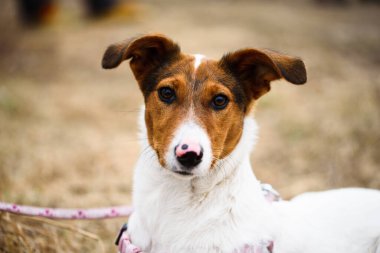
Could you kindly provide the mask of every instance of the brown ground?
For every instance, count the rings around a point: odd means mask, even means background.
[[[42,29],[23,29],[16,22],[11,0],[5,0],[0,15],[0,200],[32,205],[60,207],[95,207],[130,203],[131,182],[133,166],[139,154],[136,119],[142,99],[127,64],[113,71],[101,70],[100,61],[104,50],[109,44],[139,33],[154,31],[167,34],[179,42],[185,52],[202,53],[212,57],[219,57],[227,51],[245,47],[260,47],[271,48],[303,57],[307,66],[310,80],[304,87],[294,86],[281,81],[273,84],[271,92],[263,98],[257,107],[255,116],[261,128],[259,141],[252,158],[255,173],[262,181],[271,183],[286,199],[304,191],[322,190],[345,186],[380,187],[380,7],[371,5],[328,8],[315,5],[306,1],[187,1],[174,1],[138,2],[123,12],[131,12],[129,17],[95,22],[85,21],[76,1],[63,1],[56,23]],[[68,222],[100,236],[109,252],[114,252],[112,241],[123,220]]]

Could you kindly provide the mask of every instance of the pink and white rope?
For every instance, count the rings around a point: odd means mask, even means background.
[[[101,208],[85,209],[74,209],[56,208],[38,207],[23,205],[14,204],[12,203],[0,202],[0,211],[10,212],[11,213],[32,216],[44,217],[54,219],[103,219],[108,218],[127,217],[133,212],[133,208],[126,206],[118,206]]]

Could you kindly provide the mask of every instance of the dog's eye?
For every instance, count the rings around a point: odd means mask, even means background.
[[[172,88],[167,87],[163,87],[158,90],[159,97],[161,100],[162,101],[168,104],[170,104],[174,101],[176,97],[175,92]]]
[[[225,108],[229,102],[229,99],[224,95],[223,95],[219,94],[221,95],[217,95],[212,99],[211,106],[212,106],[214,110],[221,110]]]

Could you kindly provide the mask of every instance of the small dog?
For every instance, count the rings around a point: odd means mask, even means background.
[[[144,151],[138,161],[134,178],[133,198],[135,211],[130,218],[128,231],[132,242],[147,253],[216,252],[221,253],[244,252],[301,253],[380,253],[380,190],[346,189],[304,194],[289,201],[268,202],[262,194],[260,183],[252,172],[249,155],[256,138],[257,126],[249,114],[258,99],[270,90],[270,82],[282,78],[293,84],[304,84],[307,78],[304,62],[300,59],[272,51],[249,48],[226,54],[219,60],[212,60],[200,55],[190,55],[182,53],[179,46],[169,38],[159,34],[149,34],[109,46],[104,55],[102,64],[105,69],[116,68],[122,61],[130,59],[130,66],[144,96],[145,104],[141,119]],[[264,242],[271,242],[266,246],[256,251],[250,250]]]

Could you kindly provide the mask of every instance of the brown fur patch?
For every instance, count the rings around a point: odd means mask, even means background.
[[[188,95],[191,91],[183,74],[175,74],[172,76],[161,80],[156,87],[156,88],[149,96],[145,98],[146,108],[145,117],[149,143],[157,153],[161,165],[165,166],[165,162],[164,157],[172,139],[174,133],[180,123],[184,121],[188,113],[188,108],[190,108],[191,102],[188,98]],[[176,101],[172,104],[167,104],[161,101],[158,95],[158,90],[162,87],[169,87],[176,91]]]
[[[197,85],[194,90],[193,101],[195,114],[198,119],[200,124],[205,128],[209,136],[212,145],[213,157],[213,164],[217,160],[226,157],[233,150],[240,139],[243,127],[243,122],[246,110],[245,99],[242,98],[243,94],[237,83],[232,79],[227,74],[223,69],[219,68],[216,61],[209,60],[199,66],[195,76],[195,82]],[[225,109],[221,110],[216,110],[211,107],[211,102],[214,97],[221,94],[225,95],[229,99],[229,103]]]

